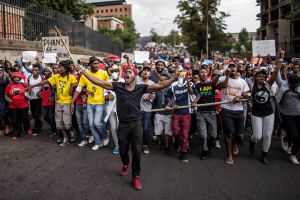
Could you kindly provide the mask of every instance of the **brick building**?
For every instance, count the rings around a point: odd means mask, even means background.
[[[261,25],[257,30],[259,35],[260,40],[275,40],[276,45],[276,49],[279,49],[286,41],[286,45],[284,45],[283,50],[285,50],[288,57],[294,57],[299,56],[300,52],[300,18],[296,19],[288,20],[284,17],[294,8],[291,5],[291,0],[257,0],[257,2],[260,7],[260,12],[257,16],[260,21]]]
[[[131,19],[132,19],[132,5],[126,3],[126,0],[87,0],[86,3],[90,3],[95,6],[93,16],[111,17],[114,16],[125,16]]]

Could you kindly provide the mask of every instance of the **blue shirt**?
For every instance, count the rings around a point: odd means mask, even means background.
[[[187,82],[180,86],[178,85],[178,81],[173,83],[168,91],[168,96],[171,100],[167,105],[171,106],[170,107],[174,104],[180,106],[187,106],[191,104],[190,95],[188,89],[188,87]],[[174,110],[174,114],[179,115],[183,115],[190,114],[190,108],[184,108],[186,109],[182,109]],[[191,86],[195,96],[198,96],[199,94],[193,83],[190,83]]]

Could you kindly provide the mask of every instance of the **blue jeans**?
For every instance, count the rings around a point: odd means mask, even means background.
[[[149,131],[149,126],[151,117],[151,113],[149,112],[141,111],[141,119],[143,127],[143,145],[148,145]]]
[[[79,130],[82,141],[87,141],[86,134],[90,133],[89,132],[89,123],[87,115],[87,107],[85,107],[82,105],[76,104],[75,107],[75,112],[76,118],[78,125]]]
[[[51,106],[43,106],[42,109],[43,118],[51,127],[51,132],[53,133],[57,133],[56,127],[55,116],[55,106],[53,105],[49,105]]]
[[[89,124],[93,137],[94,135],[94,140],[96,145],[101,145],[102,143],[100,136],[100,134],[103,138],[104,139],[108,139],[109,137],[109,135],[106,129],[106,124],[103,120],[105,112],[104,111],[105,105],[103,104],[87,104],[87,111]]]

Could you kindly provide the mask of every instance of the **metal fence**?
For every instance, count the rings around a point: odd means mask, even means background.
[[[69,36],[69,46],[80,47],[87,49],[109,53],[120,56],[122,51],[120,47],[111,41],[111,39],[85,26],[83,22],[77,21],[59,12],[47,7],[33,3],[27,0],[1,0],[0,5],[0,38],[7,38],[20,40],[41,41],[43,37],[54,36],[56,35],[54,27],[55,25],[60,30],[63,36]]]

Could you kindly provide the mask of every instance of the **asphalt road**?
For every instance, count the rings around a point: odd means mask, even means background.
[[[178,152],[169,158],[159,148],[158,143],[150,142],[150,154],[142,156],[142,170],[140,179],[143,186],[141,191],[134,190],[131,184],[131,168],[127,177],[121,177],[120,172],[122,165],[119,155],[112,154],[113,146],[112,138],[109,146],[95,151],[91,151],[92,145],[77,147],[79,140],[62,149],[56,143],[56,138],[49,138],[49,127],[45,127],[43,132],[36,137],[23,134],[22,138],[16,141],[11,140],[9,136],[0,138],[0,199],[22,199],[26,200],[33,199],[136,199],[257,199],[300,199],[300,166],[293,165],[288,161],[288,155],[280,148],[280,139],[273,137],[269,155],[270,165],[266,166],[259,162],[261,154],[261,142],[256,147],[256,153],[250,154],[248,150],[250,132],[245,134],[245,147],[239,146],[239,154],[234,157],[234,165],[225,164],[225,154],[224,142],[221,143],[222,149],[212,151],[212,155],[206,162],[199,159],[200,152],[199,139],[195,138],[188,153],[189,163],[180,163]]]

